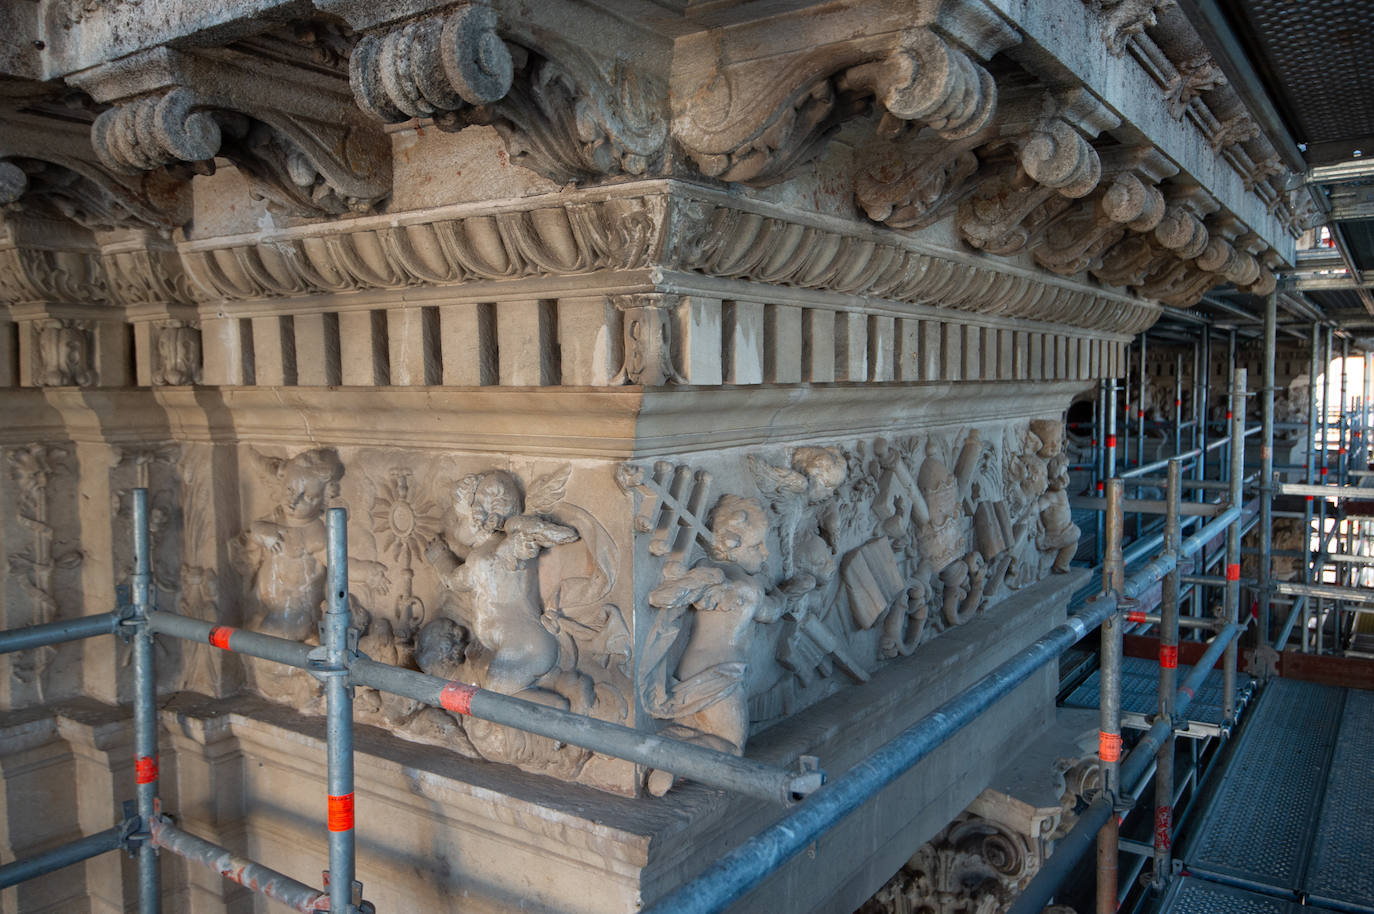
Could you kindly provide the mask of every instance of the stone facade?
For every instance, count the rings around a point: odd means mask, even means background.
[[[1124,375],[1127,344],[1168,306],[1187,307],[1218,282],[1267,293],[1308,217],[1263,138],[1175,8],[1154,3],[834,2],[781,9],[734,2],[579,0],[539,3],[20,0],[0,13],[0,305],[5,628],[107,610],[129,570],[128,490],[151,489],[157,605],[202,619],[313,641],[323,592],[323,510],[348,506],[351,596],[361,649],[372,657],[663,735],[786,764],[813,753],[834,776],[1051,626],[1083,573],[1069,568],[1078,536],[1066,495],[1063,411],[1097,379]],[[468,910],[631,910],[679,884],[772,813],[658,772],[387,696],[359,691],[361,876],[380,908],[442,910],[460,893]],[[160,654],[168,808],[201,832],[313,880],[319,867],[318,683],[200,645],[168,644]],[[128,684],[123,645],[108,639],[0,659],[0,703],[15,716],[13,750],[0,759],[10,790],[58,791],[93,766],[105,791],[29,831],[7,804],[6,856],[106,825],[129,775],[114,745]],[[1054,689],[1048,674],[1031,681],[821,844],[822,865],[795,861],[754,895],[790,910],[852,910],[976,796],[1008,753],[1050,719]],[[63,904],[118,909],[129,877],[110,861],[88,864],[84,883],[51,879],[0,897],[23,911]],[[240,910],[250,902],[206,876],[190,872],[168,883],[190,910]]]

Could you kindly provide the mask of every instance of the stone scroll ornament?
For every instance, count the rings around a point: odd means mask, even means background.
[[[714,70],[686,99],[682,112],[673,120],[673,134],[704,175],[727,181],[764,185],[780,181],[818,155],[825,139],[845,120],[864,110],[860,100],[871,98],[882,112],[880,132],[891,136],[906,122],[925,125],[949,141],[975,135],[991,121],[996,109],[996,86],[990,74],[963,51],[924,27],[905,32],[896,48],[884,52],[820,49],[793,62],[787,80],[764,79],[752,62]]]
[[[91,143],[100,162],[116,174],[137,175],[165,168],[184,178],[191,172],[213,172],[217,156],[230,160],[268,207],[310,217],[334,216],[366,211],[391,192],[390,143],[383,131],[357,109],[341,72],[333,73],[307,45],[285,51],[282,42],[248,39],[212,54],[196,49],[162,50],[144,60],[138,75],[166,88],[128,100],[117,97],[137,58],[114,61],[80,79],[97,97],[116,95],[118,103],[99,114],[91,128]],[[319,40],[343,37],[320,28]]]
[[[432,118],[441,129],[456,130],[472,124],[491,125],[501,136],[513,161],[561,184],[617,174],[643,175],[655,170],[664,160],[668,127],[655,99],[662,94],[624,60],[604,61],[556,36],[542,36],[538,48],[505,41],[497,32],[497,15],[485,5],[469,4],[444,15],[416,21],[382,35],[363,38],[350,59],[350,80],[360,107],[384,122],[395,123],[415,118]]]

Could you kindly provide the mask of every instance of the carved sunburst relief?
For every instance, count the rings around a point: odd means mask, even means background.
[[[379,484],[379,490],[372,509],[373,530],[378,535],[378,547],[382,554],[403,563],[409,568],[414,558],[423,553],[425,546],[438,532],[440,521],[434,502],[420,499],[412,484],[409,472],[397,469],[391,473],[389,478]]]

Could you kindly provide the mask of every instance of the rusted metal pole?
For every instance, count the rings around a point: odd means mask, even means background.
[[[178,828],[162,814],[151,817],[151,846],[165,849],[189,861],[211,869],[227,879],[303,914],[315,914],[331,910],[330,900],[325,893],[261,864],[235,854],[223,847],[204,840]]]

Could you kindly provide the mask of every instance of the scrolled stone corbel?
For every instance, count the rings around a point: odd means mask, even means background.
[[[1057,115],[1050,115],[1039,120],[1029,132],[1015,141],[1018,147],[1015,162],[1002,164],[995,174],[983,182],[975,194],[960,205],[958,222],[962,238],[972,246],[994,254],[1008,255],[1022,250],[1075,200],[1091,193],[1101,180],[1102,168],[1100,158],[1091,144],[1073,125]]]
[[[112,171],[127,175],[168,167],[184,177],[188,166],[212,172],[216,156],[230,160],[270,206],[313,218],[367,210],[391,192],[390,142],[380,128],[356,108],[343,71],[320,61],[310,43],[289,42],[270,35],[240,41],[227,48],[175,50],[161,46],[88,70],[70,80],[110,107],[99,115],[91,129],[91,142],[100,161]],[[326,35],[345,43],[351,39],[336,29],[319,28],[316,44]],[[132,84],[141,88],[136,97],[126,94]]]
[[[991,74],[962,51],[930,31],[918,28],[904,35],[900,47],[882,60],[859,65],[844,72],[836,82],[841,91],[871,94],[882,108],[887,129],[904,126],[891,121],[922,123],[946,139],[956,139],[976,134],[992,121],[996,110],[996,86]]]
[[[1127,230],[1138,232],[1151,231],[1161,220],[1165,210],[1164,198],[1158,188],[1129,171],[1115,176],[1109,184],[1091,199],[1085,200],[1053,221],[1044,233],[1042,242],[1035,250],[1036,261],[1042,266],[1062,275],[1072,275],[1098,264],[1105,251],[1121,240]]]
[[[351,88],[360,107],[380,120],[391,123],[457,111],[465,107],[489,104],[505,96],[511,87],[514,69],[511,52],[496,31],[496,14],[484,4],[465,5],[445,15],[418,20],[379,36],[367,36],[360,40],[350,56],[349,71]]]
[[[782,180],[820,154],[825,139],[844,121],[866,111],[870,99],[882,112],[879,134],[892,139],[909,126],[926,126],[944,139],[955,140],[976,134],[992,123],[998,98],[994,79],[968,52],[924,25],[869,42],[860,39],[837,46],[790,50],[773,58],[749,57],[729,66],[703,63],[693,69],[698,78],[681,93],[682,102],[673,117],[673,135],[704,175],[727,181],[764,186]]]
[[[99,160],[112,170],[124,174],[135,174],[175,162],[193,163],[213,159],[221,145],[221,128],[209,112],[199,107],[193,92],[185,88],[176,88],[162,95],[146,97],[108,109],[99,115],[92,126],[92,143]]]

